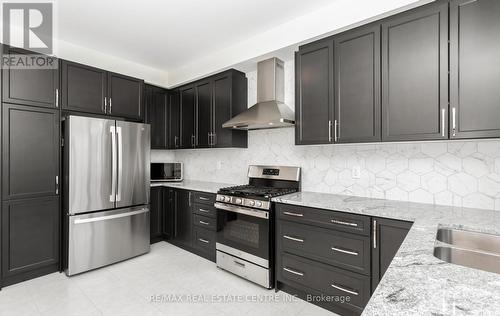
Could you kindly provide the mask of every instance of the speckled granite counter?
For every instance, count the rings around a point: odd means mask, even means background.
[[[215,193],[221,188],[230,186],[234,186],[234,184],[222,183],[211,182],[191,180],[184,180],[180,182],[151,182],[151,187],[155,187],[160,186],[177,188],[196,191]]]
[[[358,214],[410,221],[415,222],[406,238],[365,309],[362,315],[500,315],[500,275],[483,271],[446,263],[432,256],[437,227],[444,226],[496,234],[500,234],[500,211],[494,211],[452,207],[356,197],[352,196],[305,192],[301,192],[272,199],[276,202],[320,208]]]

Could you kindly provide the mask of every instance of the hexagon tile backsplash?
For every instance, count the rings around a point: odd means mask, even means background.
[[[428,142],[362,144],[354,145],[294,146],[294,128],[285,129],[249,131],[249,149],[223,149],[160,151],[153,151],[152,158],[157,161],[173,159],[184,162],[185,179],[233,183],[247,183],[246,173],[248,164],[293,165],[302,167],[302,191],[327,192],[388,199],[500,210],[500,140]],[[360,167],[361,173],[359,180],[352,177],[352,167]]]

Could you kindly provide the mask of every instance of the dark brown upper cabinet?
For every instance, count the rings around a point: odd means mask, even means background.
[[[229,70],[213,77],[213,99],[212,116],[211,147],[223,148],[230,147],[247,148],[247,131],[223,128],[221,125],[236,115],[246,110],[248,106],[247,101],[247,79],[244,73],[234,70]]]
[[[334,67],[335,75],[334,79],[335,85],[335,103],[333,131],[335,142],[342,143],[368,142],[381,141],[381,116],[380,95],[381,91],[380,74],[380,23],[370,26],[356,29],[334,37],[334,55],[335,63]]]
[[[209,80],[205,80],[195,84],[196,92],[196,147],[201,148],[207,148],[211,146],[212,142],[212,124],[213,120],[212,116],[213,96],[213,81]]]
[[[295,57],[296,91],[295,113],[296,117],[296,145],[325,144],[333,143],[334,101],[333,44],[333,40],[329,37],[328,39],[320,41],[300,47]]]
[[[16,69],[8,67],[4,67],[2,71],[2,79],[3,85],[2,100],[5,102],[25,105],[52,108],[59,107],[59,98],[58,94],[59,86],[58,61],[56,58],[38,54],[54,65],[54,69]],[[33,55],[35,53],[18,48],[11,47],[7,45],[3,45],[3,58],[7,59],[14,55]]]
[[[167,123],[168,133],[167,132],[168,138],[168,149],[176,149],[180,148],[180,112],[181,114],[180,107],[180,96],[178,90],[169,90],[168,93],[168,111],[167,115],[168,119]]]
[[[60,147],[59,136],[59,110],[53,109],[41,108],[4,103],[2,114],[2,183],[2,200],[21,199],[48,196],[55,196],[59,194],[59,151]]]
[[[179,89],[180,96],[181,124],[181,136],[180,147],[186,149],[195,147],[195,121],[196,110],[195,85],[189,85]]]
[[[106,71],[96,68],[68,61],[61,61],[61,85],[62,109],[88,113],[107,114],[107,78]]]
[[[382,122],[383,130],[382,137],[384,141],[402,141],[448,139],[448,3],[440,2],[436,4],[426,5],[388,18],[382,25]]]
[[[178,114],[177,99],[180,103],[180,146],[170,146],[170,148],[225,148],[230,147],[247,148],[247,131],[222,128],[222,124],[234,116],[247,109],[247,80],[244,73],[232,69],[206,78],[179,88],[171,92],[170,111],[171,122],[170,127],[171,134],[178,129],[175,119]],[[175,137],[169,143],[178,144]]]
[[[149,85],[145,85],[145,122],[151,125],[151,149],[164,149],[168,148],[168,131],[167,124],[168,120],[167,113],[168,109],[167,104],[168,97],[167,90],[157,87]]]
[[[450,125],[450,138],[477,138],[500,137],[500,43],[499,39],[500,33],[500,1],[494,0],[485,0],[473,1],[456,0],[450,2],[450,106],[451,110]]]
[[[62,101],[62,108],[68,110],[96,114],[109,115],[126,118],[134,120],[139,120],[143,119],[143,81],[138,79],[110,72],[100,69],[68,61],[61,61],[61,73],[62,89],[61,93]]]
[[[114,116],[129,118],[135,120],[141,120],[143,117],[143,104],[142,100],[143,96],[143,80],[138,79],[115,73],[108,72],[108,77],[107,81],[108,85],[108,114]]]

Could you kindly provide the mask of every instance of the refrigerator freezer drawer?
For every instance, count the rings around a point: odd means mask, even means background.
[[[136,256],[149,252],[150,248],[150,219],[149,206],[144,206],[127,208],[81,215],[69,216],[68,263],[68,267],[65,273],[69,276],[111,264]]]

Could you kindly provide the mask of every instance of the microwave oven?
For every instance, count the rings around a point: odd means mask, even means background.
[[[183,164],[180,162],[169,162],[167,163],[151,163],[151,182],[170,181],[183,181]]]

